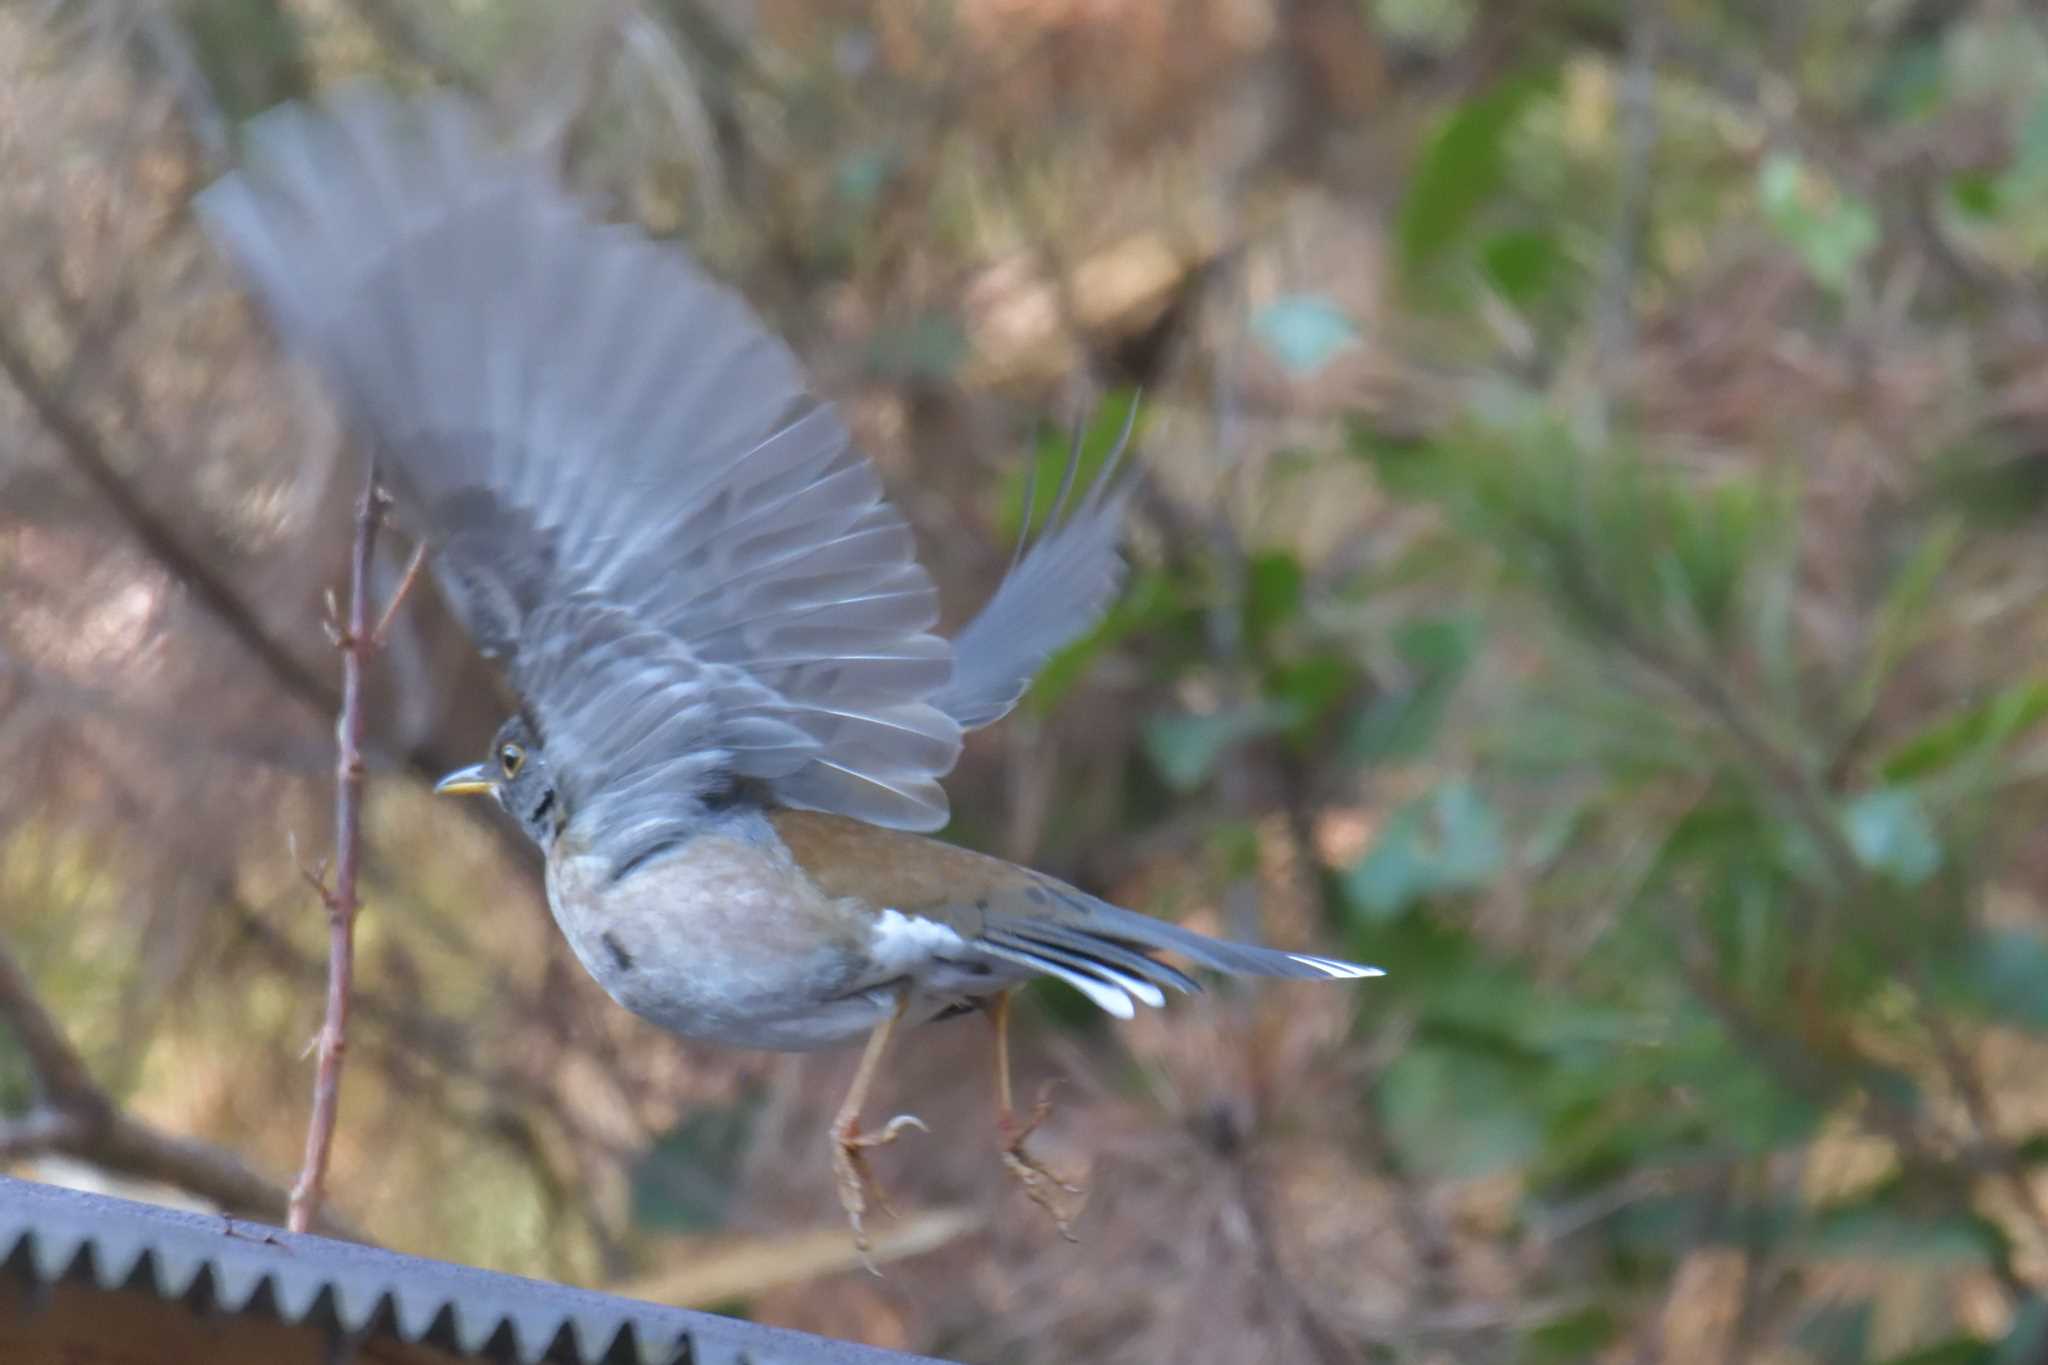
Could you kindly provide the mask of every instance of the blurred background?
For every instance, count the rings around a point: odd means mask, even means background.
[[[592,0],[12,0],[0,27],[0,1153],[18,1173],[275,1217],[303,1141],[326,923],[299,869],[327,853],[339,659],[321,634],[322,594],[342,583],[356,468],[322,396],[276,352],[186,210],[260,109],[351,75],[469,90],[611,212],[690,245],[792,341],[882,467],[960,621],[1007,563],[1031,466],[1059,460],[1076,419],[1099,455],[1142,387],[1130,589],[1103,629],[1056,661],[1018,716],[969,744],[948,835],[1197,927],[1383,963],[1391,976],[1356,988],[1226,986],[1115,1028],[1059,987],[1032,990],[1021,1021],[1020,1085],[1060,1084],[1039,1151],[1093,1188],[1071,1247],[1013,1189],[994,1156],[986,1025],[972,1018],[916,1032],[883,1077],[873,1109],[930,1122],[876,1161],[902,1217],[880,1227],[886,1279],[857,1270],[832,1193],[823,1131],[853,1063],[685,1046],[615,1008],[571,960],[546,914],[531,851],[483,808],[429,798],[430,778],[479,755],[506,702],[430,592],[411,601],[374,673],[358,999],[330,1200],[345,1227],[394,1247],[976,1361],[2022,1362],[2048,1359],[2048,552],[2048,17],[2023,0]],[[384,592],[407,548],[385,538]]]

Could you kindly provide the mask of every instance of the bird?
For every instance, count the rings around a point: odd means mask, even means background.
[[[1070,1237],[1065,1185],[1026,1147],[1048,1104],[1019,1113],[1010,1090],[1009,1017],[1014,991],[1034,978],[1055,978],[1120,1020],[1200,983],[1162,954],[1226,974],[1306,980],[1362,980],[1380,970],[1323,955],[1222,940],[1105,901],[1053,876],[938,839],[962,735],[1008,714],[1049,656],[1095,626],[1120,587],[1130,425],[1084,490],[1071,459],[1052,513],[1021,531],[1009,568],[983,607],[950,639],[936,633],[939,597],[903,518],[832,405],[814,396],[791,349],[683,249],[607,218],[564,184],[541,154],[494,142],[481,109],[464,97],[351,84],[251,120],[240,163],[199,194],[194,209],[284,347],[323,379],[458,621],[519,698],[480,762],[441,779],[439,793],[490,796],[542,852],[548,907],[575,956],[618,1005],[685,1039],[787,1052],[866,1042],[829,1136],[837,1193],[856,1245],[868,1251],[869,1151],[923,1124],[910,1114],[864,1129],[868,1096],[893,1034],[914,1024],[980,1011],[993,1022],[997,1144],[1003,1166]]]

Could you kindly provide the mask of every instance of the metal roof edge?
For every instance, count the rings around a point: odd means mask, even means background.
[[[344,1337],[370,1331],[520,1365],[549,1361],[585,1365],[945,1365],[922,1357],[312,1235],[291,1233],[261,1223],[190,1213],[0,1175],[0,1263],[40,1285],[84,1279],[103,1289],[132,1288],[163,1299],[236,1314],[259,1311],[291,1323],[309,1323]]]

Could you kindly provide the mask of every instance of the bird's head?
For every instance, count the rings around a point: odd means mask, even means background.
[[[525,717],[514,715],[501,726],[491,744],[489,757],[483,762],[450,773],[437,783],[434,790],[439,795],[465,795],[490,794],[542,849],[550,847],[566,816],[538,736]]]

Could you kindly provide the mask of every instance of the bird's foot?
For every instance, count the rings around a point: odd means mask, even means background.
[[[1018,1182],[1029,1199],[1051,1218],[1060,1236],[1071,1243],[1079,1240],[1072,1230],[1072,1222],[1085,1202],[1086,1187],[1062,1180],[1025,1149],[1026,1140],[1048,1117],[1053,1108],[1049,1084],[1041,1090],[1028,1114],[1021,1117],[1007,1108],[999,1112],[997,1120],[998,1133],[1003,1143],[1001,1154],[1004,1166]],[[1066,1200],[1076,1201],[1069,1207]]]
[[[870,1244],[863,1225],[871,1196],[875,1205],[893,1218],[895,1212],[872,1173],[867,1160],[868,1149],[893,1143],[907,1127],[928,1133],[928,1126],[915,1116],[906,1114],[893,1117],[876,1133],[861,1132],[858,1117],[849,1117],[833,1127],[833,1161],[841,1203],[849,1222],[855,1244],[869,1270],[879,1274],[869,1256]]]

